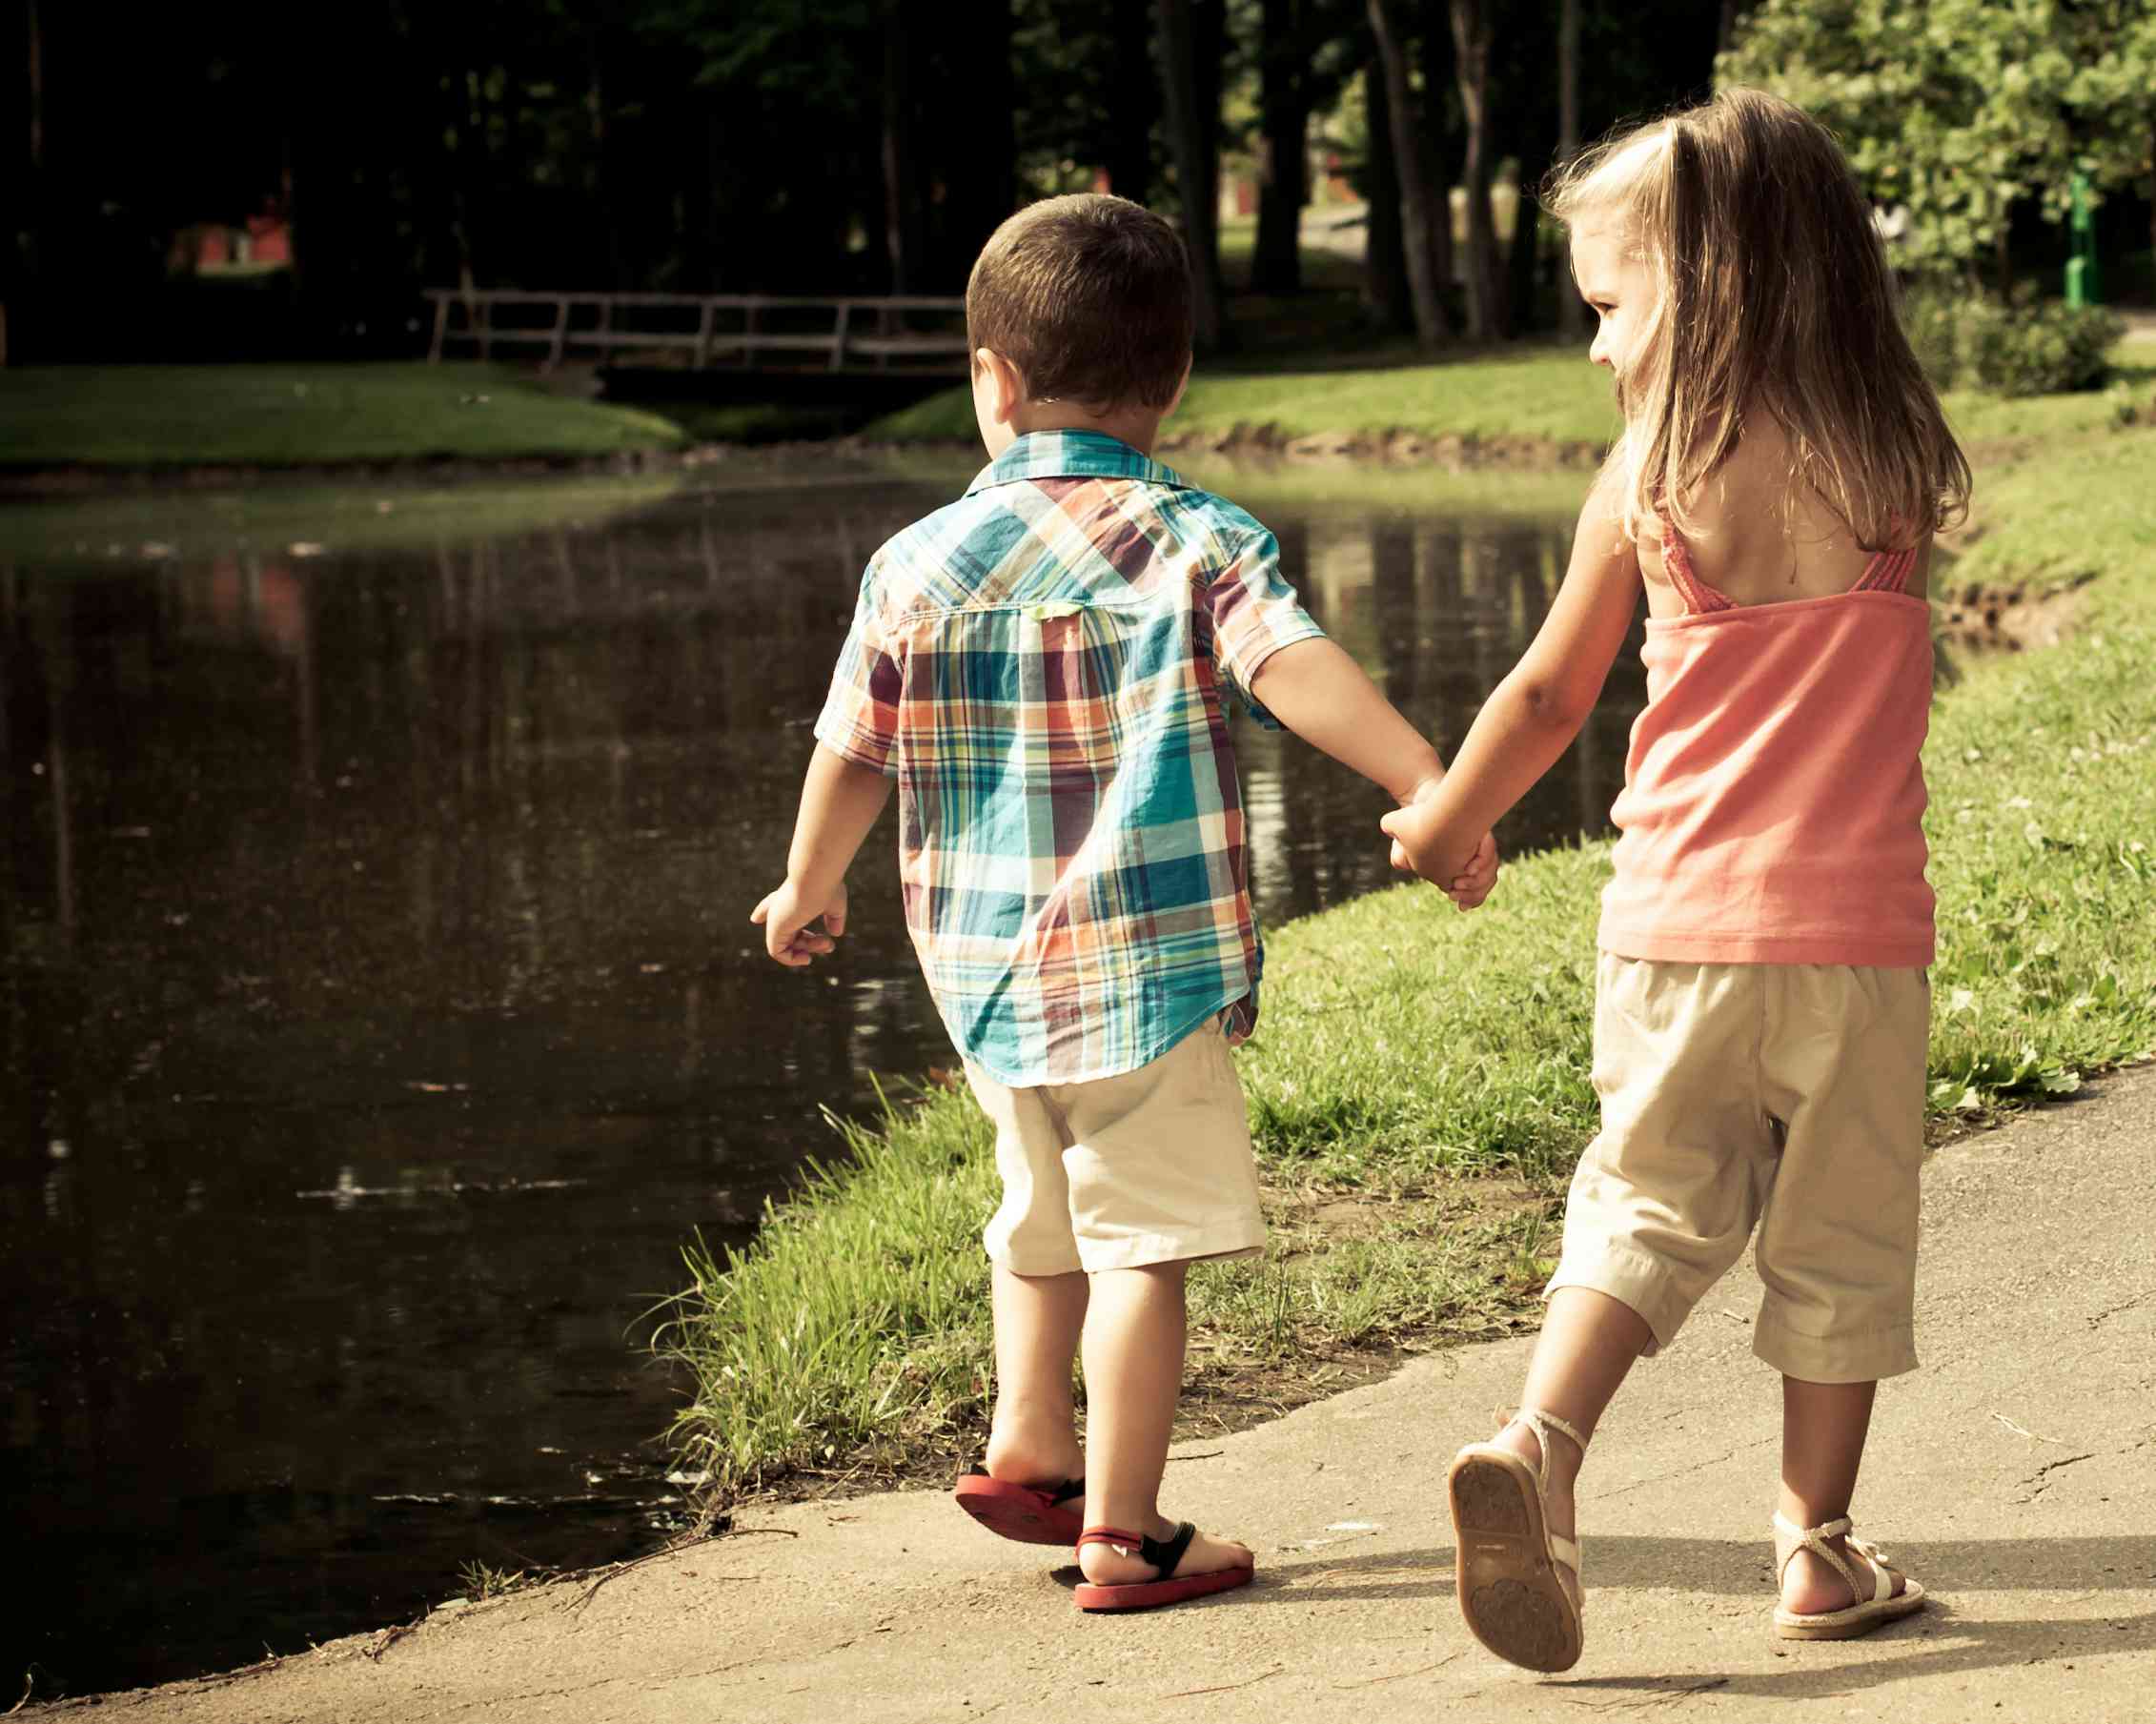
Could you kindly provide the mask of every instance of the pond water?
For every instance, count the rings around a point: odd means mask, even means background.
[[[0,1672],[36,1671],[39,1694],[125,1687],[238,1664],[402,1618],[462,1589],[460,1570],[584,1566],[648,1549],[683,1511],[661,1438],[681,1388],[642,1350],[690,1237],[739,1244],[807,1155],[834,1147],[817,1110],[867,1106],[870,1078],[949,1060],[905,941],[885,824],[865,851],[844,955],[804,977],[769,966],[746,911],[780,874],[812,721],[865,557],[888,532],[948,497],[964,476],[810,484],[775,472],[596,521],[386,551],[191,551],[183,535],[153,555],[0,568],[0,781],[6,784],[6,881],[0,884],[0,1268],[6,1542],[36,1578],[0,1628]],[[1255,497],[1315,615],[1448,749],[1546,610],[1570,537],[1563,519],[1442,517],[1385,503]],[[1386,801],[1304,745],[1240,730],[1259,910],[1273,923],[1391,882],[1374,822]],[[1628,653],[1588,733],[1499,835],[1513,850],[1603,827],[1640,687]]]

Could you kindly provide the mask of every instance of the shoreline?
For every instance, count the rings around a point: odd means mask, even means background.
[[[191,494],[257,485],[343,482],[356,484],[471,483],[552,477],[693,473],[709,469],[756,470],[813,459],[978,460],[978,443],[959,439],[882,440],[857,435],[827,439],[761,443],[708,442],[681,449],[651,448],[602,455],[510,456],[497,458],[420,455],[406,457],[281,463],[118,464],[82,463],[0,468],[0,498],[30,499],[166,492]],[[1590,471],[1601,460],[1606,447],[1591,440],[1533,436],[1489,436],[1471,432],[1433,436],[1408,429],[1349,430],[1292,436],[1271,423],[1237,426],[1228,433],[1191,432],[1164,436],[1157,447],[1164,456],[1206,455],[1256,465],[1425,468],[1447,474],[1538,475]]]

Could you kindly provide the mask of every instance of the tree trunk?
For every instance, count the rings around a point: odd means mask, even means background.
[[[1305,0],[1264,0],[1260,109],[1259,196],[1251,285],[1257,292],[1290,294],[1300,291],[1299,223],[1307,197],[1308,60],[1303,28]]]
[[[1505,298],[1507,332],[1515,335],[1535,330],[1540,314],[1539,299],[1540,228],[1539,206],[1532,189],[1537,181],[1532,164],[1539,160],[1541,152],[1533,146],[1523,146],[1518,152],[1519,175],[1514,228],[1507,255]]]
[[[1451,335],[1441,297],[1442,285],[1434,268],[1434,230],[1441,225],[1449,228],[1449,208],[1443,198],[1434,201],[1426,169],[1419,115],[1409,81],[1405,48],[1399,31],[1398,0],[1367,0],[1371,27],[1375,40],[1399,189],[1401,237],[1417,342],[1426,349],[1440,346]]]
[[[45,153],[43,52],[38,0],[26,0],[28,132],[27,172],[17,218],[21,231],[14,255],[0,265],[0,299],[14,298],[18,314],[16,338],[19,351],[24,325],[21,313],[36,298],[43,253],[43,234],[48,199],[43,170]],[[27,327],[35,328],[34,312]],[[0,365],[7,361],[0,353]]]
[[[26,0],[29,165],[34,186],[41,180],[45,155],[43,50],[37,0]]]
[[[1558,45],[1559,73],[1559,133],[1557,147],[1559,160],[1569,164],[1580,150],[1580,121],[1579,117],[1581,0],[1561,0]],[[1588,334],[1588,309],[1573,286],[1568,256],[1557,277],[1558,328],[1562,333],[1575,337]]]
[[[1454,80],[1453,46],[1449,27],[1440,24],[1424,30],[1421,44],[1421,156],[1426,184],[1431,192],[1433,218],[1430,238],[1434,281],[1450,317],[1452,294],[1458,281],[1452,193],[1458,184],[1459,164],[1455,134],[1444,92],[1454,90]]]
[[[608,284],[619,292],[634,285],[626,278],[621,239],[621,200],[614,192],[607,117],[608,111],[600,26],[595,23],[587,31],[588,77],[587,104],[592,162],[589,182],[594,213],[604,238]]]
[[[1018,195],[1014,170],[1016,96],[1010,0],[995,0],[971,11],[966,29],[951,33],[946,49],[953,57],[953,85],[968,92],[968,101],[934,108],[935,174],[945,188],[942,228],[935,242],[934,284],[939,289],[960,290],[984,242],[1014,208]]]
[[[1449,0],[1455,60],[1455,73],[1465,118],[1466,151],[1462,178],[1466,197],[1467,256],[1465,272],[1468,335],[1473,341],[1491,341],[1503,334],[1506,319],[1491,199],[1492,162],[1488,100],[1488,69],[1491,32],[1487,0]]]
[[[443,82],[445,112],[440,135],[446,159],[442,180],[447,204],[448,229],[457,255],[458,288],[468,295],[479,285],[473,215],[474,206],[484,201],[477,192],[473,115],[467,76],[459,63]],[[287,216],[293,228],[295,254],[309,249],[310,200],[297,196]]]
[[[903,294],[917,291],[922,258],[922,205],[915,165],[915,132],[912,97],[910,32],[903,22],[901,8],[893,4],[885,17],[881,121],[881,156],[885,192],[885,237],[891,293]]]
[[[1140,203],[1149,203],[1156,178],[1152,133],[1160,112],[1161,84],[1138,71],[1109,80],[1109,141],[1104,164],[1112,193]],[[1146,41],[1152,31],[1151,0],[1112,0],[1114,40],[1133,47]]]
[[[1365,72],[1369,155],[1364,175],[1366,220],[1364,298],[1380,327],[1406,333],[1415,329],[1401,228],[1401,193],[1394,152],[1386,80],[1381,66],[1372,65]]]
[[[1155,0],[1165,106],[1172,146],[1187,244],[1195,290],[1195,339],[1200,350],[1217,350],[1225,335],[1225,299],[1218,252],[1215,141],[1217,130],[1218,55],[1210,69],[1200,66],[1199,41],[1212,31],[1202,29],[1195,0]],[[1214,92],[1210,112],[1205,107],[1204,92],[1209,87]],[[1204,10],[1218,12],[1217,3]]]
[[[1716,52],[1718,57],[1731,48],[1741,7],[1742,0],[1721,0],[1717,36]]]

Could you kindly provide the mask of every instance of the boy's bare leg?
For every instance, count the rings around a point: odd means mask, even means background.
[[[1591,1438],[1601,1414],[1652,1336],[1648,1325],[1629,1305],[1594,1289],[1567,1286],[1553,1293],[1522,1392],[1521,1406],[1556,1414]],[[1545,1497],[1548,1526],[1554,1535],[1576,1538],[1575,1485],[1584,1457],[1576,1445],[1560,1435],[1552,1448]],[[1535,1430],[1522,1422],[1509,1425],[1493,1441],[1534,1462],[1540,1452]]]
[[[1048,1276],[1021,1276],[998,1265],[992,1268],[992,1298],[998,1389],[985,1463],[994,1478],[1028,1485],[1057,1484],[1082,1475],[1086,1464],[1075,1431],[1072,1370],[1088,1305],[1088,1278],[1081,1270]]]
[[[1856,1484],[1877,1387],[1876,1382],[1823,1384],[1783,1377],[1783,1440],[1779,1511],[1800,1530],[1825,1524],[1847,1514]],[[1849,1583],[1828,1564],[1808,1551],[1798,1551],[1782,1574],[1781,1600],[1784,1609],[1802,1614],[1842,1610],[1855,1602]],[[1846,1559],[1845,1538],[1824,1541]],[[1905,1591],[1905,1581],[1898,1575],[1893,1592]],[[1852,1562],[1861,1576],[1864,1572],[1861,1562]]]
[[[1082,1338],[1088,1398],[1086,1522],[1165,1539],[1176,1524],[1160,1513],[1157,1500],[1181,1385],[1186,1342],[1185,1262],[1095,1273]],[[1152,1580],[1157,1572],[1133,1551],[1128,1557],[1097,1543],[1081,1548],[1078,1562],[1090,1583],[1109,1585]],[[1188,1575],[1247,1565],[1252,1559],[1247,1548],[1200,1533],[1190,1544],[1175,1572]]]

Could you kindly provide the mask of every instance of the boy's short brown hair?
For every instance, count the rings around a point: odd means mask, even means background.
[[[1165,410],[1172,400],[1192,354],[1193,296],[1187,253],[1176,230],[1165,218],[1125,198],[1088,193],[1038,201],[1009,217],[991,235],[972,269],[966,296],[969,350],[989,349],[1016,365],[1033,400],[1070,400],[1099,411],[1136,403]]]

